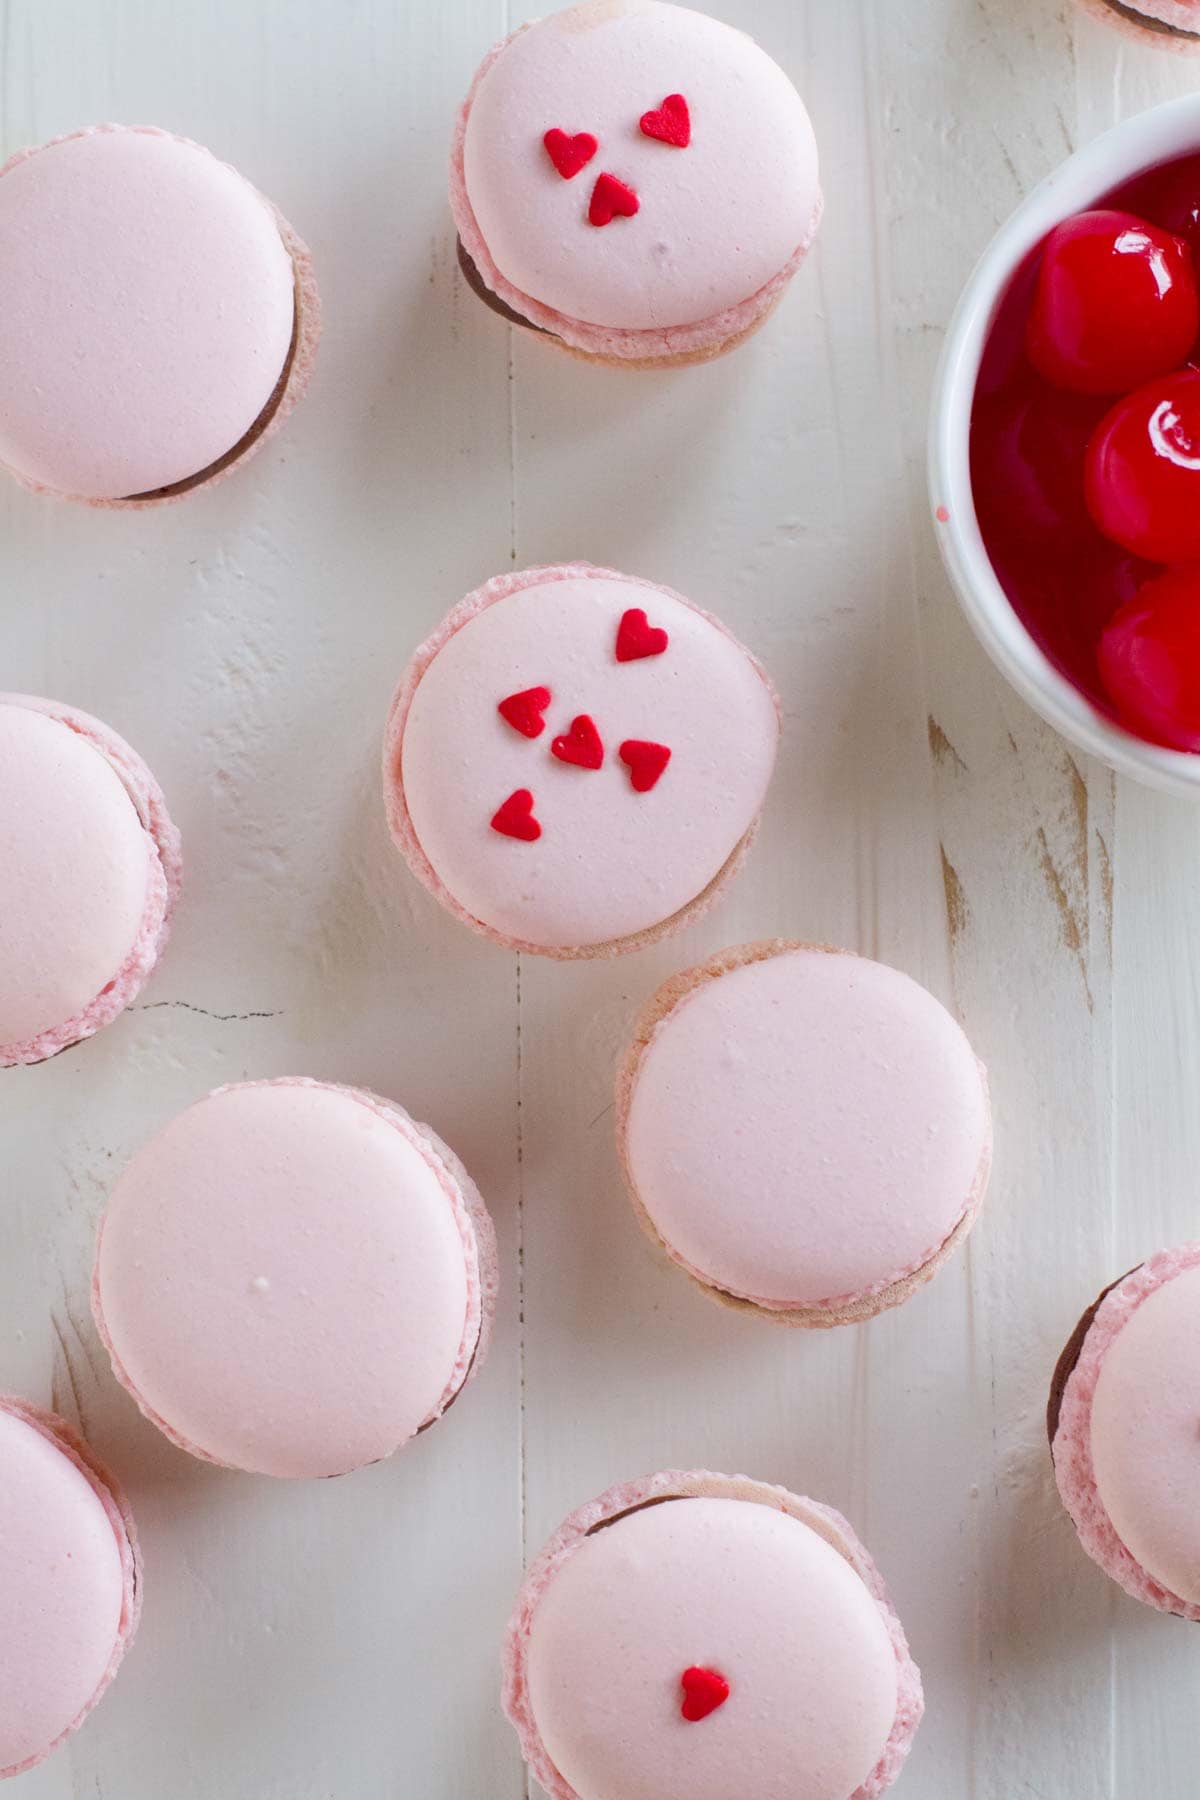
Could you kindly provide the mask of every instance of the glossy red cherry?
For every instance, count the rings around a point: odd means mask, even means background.
[[[1088,394],[1122,394],[1184,363],[1200,330],[1200,304],[1192,255],[1184,240],[1128,212],[1100,210],[1078,214],[1056,227],[1046,240],[1026,336],[1028,354],[1037,371],[1053,385]]]
[[[1102,634],[1098,655],[1101,677],[1123,723],[1150,741],[1188,751],[1200,751],[1200,566],[1174,568],[1145,583],[1134,598],[1119,609]]]
[[[1112,205],[1152,220],[1162,228],[1184,239],[1195,252],[1200,248],[1200,155],[1193,153],[1166,164],[1156,166],[1142,173],[1109,198]]]
[[[1085,469],[1085,493],[1089,511],[1098,529],[1110,540],[1152,562],[1173,563],[1200,560],[1200,373],[1187,370],[1151,382],[1115,405],[1100,422],[1088,447]]]

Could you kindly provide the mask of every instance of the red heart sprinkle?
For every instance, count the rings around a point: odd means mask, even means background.
[[[499,702],[497,709],[506,722],[523,735],[532,739],[540,735],[545,728],[545,719],[541,716],[551,700],[551,691],[542,685],[510,695]]]
[[[664,99],[659,109],[647,111],[640,119],[640,128],[643,134],[680,148],[686,148],[690,144],[691,132],[690,112],[685,98],[680,94],[671,94]]]
[[[587,132],[570,135],[558,127],[549,130],[544,134],[543,143],[555,168],[563,179],[569,180],[579,173],[595,155],[599,147],[597,137]]]
[[[565,762],[587,769],[596,770],[602,766],[604,753],[603,744],[594,722],[589,715],[579,715],[572,722],[569,733],[559,735],[552,740],[551,749],[554,756]]]
[[[533,796],[530,790],[521,788],[515,791],[506,799],[490,821],[492,829],[503,835],[526,842],[535,842],[541,835],[541,826],[533,814]]]
[[[692,1667],[684,1671],[681,1679],[684,1695],[681,1711],[683,1719],[689,1722],[700,1722],[724,1704],[730,1693],[730,1685],[724,1677],[715,1671],[701,1667]]]
[[[625,740],[619,747],[619,759],[626,764],[630,772],[631,785],[636,792],[647,792],[654,787],[670,761],[672,751],[667,747],[653,742],[638,740]]]
[[[669,638],[665,629],[649,626],[645,610],[638,608],[626,610],[620,621],[617,634],[615,654],[618,662],[626,662],[662,654],[668,646]]]
[[[588,216],[590,223],[598,227],[605,226],[617,215],[631,217],[639,211],[640,201],[635,191],[610,173],[602,172],[597,178],[591,197]]]

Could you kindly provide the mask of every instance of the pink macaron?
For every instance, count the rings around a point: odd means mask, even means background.
[[[991,1117],[985,1073],[957,1022],[926,989],[896,969],[848,953],[781,939],[727,949],[664,984],[644,1007],[617,1077],[618,1146],[635,1210],[648,1233],[709,1297],[784,1324],[821,1328],[864,1320],[905,1300],[937,1270],[970,1229],[984,1196],[991,1163]]]
[[[1179,50],[1200,50],[1200,0],[1078,0],[1086,12],[1141,41]]]
[[[157,129],[104,125],[80,131],[12,157],[0,170],[0,286],[5,316],[0,341],[0,465],[33,490],[111,507],[172,499],[214,479],[255,450],[286,416],[307,383],[319,333],[319,304],[308,250],[272,206],[235,170],[192,141]]]
[[[393,1103],[365,1092],[297,1077],[220,1088],[173,1119],[139,1150],[118,1180],[101,1223],[93,1284],[93,1314],[117,1376],[152,1423],[190,1454],[223,1466],[280,1477],[305,1478],[338,1475],[383,1459],[442,1416],[482,1361],[490,1332],[498,1275],[494,1232],[482,1199],[459,1161],[439,1138]]]
[[[808,113],[788,76],[744,33],[686,7],[655,0],[589,0],[517,30],[484,59],[460,113],[452,154],[451,196],[464,274],[492,308],[586,357],[622,366],[649,367],[704,361],[732,349],[759,326],[775,306],[816,235],[822,210],[816,142]]]
[[[43,699],[0,692],[0,1048],[0,1067],[40,1062],[106,1026],[138,995],[161,955],[180,883],[180,842],[158,785],[139,756],[114,732],[84,712]]]
[[[414,874],[459,920],[507,947],[560,958],[611,955],[638,948],[697,917],[739,867],[754,834],[774,764],[779,731],[778,701],[761,666],[718,621],[665,587],[583,563],[501,575],[464,599],[417,651],[396,694],[384,739],[384,788],[389,825]]]
[[[509,1627],[504,1651],[504,1703],[532,1773],[553,1800],[872,1800],[892,1785],[906,1758],[924,1709],[919,1672],[877,1569],[847,1522],[831,1508],[746,1478],[699,1472],[667,1472],[615,1487],[571,1515],[532,1564]]]
[[[1159,1252],[1109,1288],[1083,1316],[1060,1359],[1051,1390],[1048,1423],[1058,1490],[1088,1555],[1131,1596],[1149,1606],[1200,1621],[1200,1363],[1200,1243]]]
[[[142,1571],[132,1517],[122,1491],[66,1422],[17,1398],[0,1396],[0,1779],[22,1773],[40,1762],[82,1723],[108,1687],[134,1635],[141,1604]]]

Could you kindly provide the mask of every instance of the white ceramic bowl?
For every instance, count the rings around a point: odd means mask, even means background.
[[[1200,754],[1177,751],[1144,742],[1106,717],[1051,663],[1013,609],[991,566],[977,520],[970,481],[969,438],[972,403],[982,355],[1000,299],[1025,256],[1061,220],[1093,205],[1105,193],[1148,168],[1200,148],[1200,93],[1175,100],[1129,119],[1071,156],[1026,198],[992,240],[968,282],[951,322],[935,384],[929,448],[930,497],[941,553],[969,622],[992,659],[1024,698],[1069,740],[1119,771],[1151,785],[1200,798]]]

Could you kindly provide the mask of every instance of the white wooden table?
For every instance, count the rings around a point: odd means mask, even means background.
[[[526,13],[517,0],[0,0],[2,150],[101,119],[161,123],[209,143],[276,199],[315,249],[328,327],[311,394],[285,432],[239,477],[174,509],[108,515],[0,491],[0,684],[80,703],[124,731],[158,772],[185,835],[186,899],[166,962],[140,1006],[93,1044],[0,1084],[0,1382],[75,1417],[129,1485],[144,1539],[148,1579],[142,1634],[111,1696],[72,1746],[9,1790],[29,1800],[520,1800],[526,1781],[498,1703],[498,1643],[524,1560],[571,1506],[619,1478],[674,1463],[747,1471],[832,1501],[851,1516],[884,1567],[926,1678],[929,1714],[898,1792],[913,1800],[1194,1800],[1200,1635],[1129,1603],[1086,1562],[1054,1497],[1042,1425],[1046,1384],[1062,1338],[1102,1282],[1162,1244],[1200,1235],[1200,819],[1073,756],[1000,682],[967,632],[936,559],[923,486],[924,413],[944,323],[976,253],[1019,197],[1078,141],[1197,80],[1197,65],[1122,46],[1054,0],[716,0],[798,76],[821,137],[829,212],[817,252],[769,329],[729,361],[680,374],[624,375],[579,365],[490,316],[462,288],[443,189],[452,113],[482,52]],[[152,1128],[219,1081],[288,1072],[345,1080],[393,1094],[457,1146],[490,1200],[502,1234],[504,1293],[491,1362],[446,1423],[387,1464],[330,1484],[277,1484],[202,1467],[160,1440],[110,1378],[87,1311],[92,1231],[115,1170]],[[726,904],[683,939],[611,965],[521,963],[460,930],[409,877],[385,838],[376,753],[390,688],[413,645],[459,595],[502,567],[579,556],[670,582],[719,612],[766,659],[786,698],[785,748],[759,848]],[[618,1182],[609,1111],[612,1063],[638,1003],[664,975],[723,943],[774,932],[837,941],[905,967],[956,1006],[992,1073],[999,1153],[990,1203],[967,1251],[909,1306],[863,1329],[793,1335],[709,1306],[661,1264],[635,1227]]]

